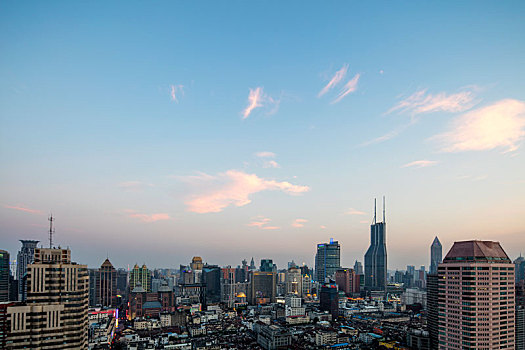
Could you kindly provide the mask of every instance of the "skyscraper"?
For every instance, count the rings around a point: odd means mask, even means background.
[[[515,329],[514,266],[498,242],[473,240],[469,241],[455,242],[438,269],[439,347],[441,349],[515,349],[514,341]]]
[[[97,298],[98,302],[103,306],[107,307],[111,306],[116,307],[117,283],[117,272],[116,270],[107,258],[103,263],[98,271],[97,281],[96,285],[97,291]]]
[[[376,205],[374,205],[374,216],[373,223],[371,226],[371,244],[364,257],[365,263],[365,288],[369,290],[386,290],[387,280],[387,260],[386,237],[385,205],[384,196],[383,199],[383,222],[376,222]]]
[[[273,270],[273,260],[271,259],[263,259],[261,260],[260,271],[265,272],[272,272]]]
[[[4,250],[0,250],[0,302],[5,302],[9,301],[9,285],[10,275],[9,262],[10,264],[9,257],[9,253]]]
[[[7,308],[7,318],[12,327],[8,329],[7,340],[7,349],[53,349],[84,350],[88,348],[88,273],[86,265],[81,265],[71,262],[71,253],[69,249],[35,248],[34,264],[28,264],[27,285],[27,303],[15,303]]]
[[[276,294],[276,272],[271,272],[253,271],[250,280],[249,294],[248,296],[249,300],[252,305],[262,304],[266,304],[275,302]]]
[[[439,347],[439,315],[438,298],[439,294],[438,281],[438,274],[427,274],[427,325],[430,341],[430,350],[437,350]]]
[[[516,259],[514,260],[515,268],[515,280],[517,284],[521,281],[525,280],[525,257],[524,259],[521,255]]]
[[[129,290],[132,291],[140,282],[142,288],[148,292],[152,291],[151,290],[151,276],[150,272],[145,264],[140,268],[137,263],[133,269],[130,273],[129,286]]]
[[[436,274],[437,272],[437,267],[442,261],[442,246],[437,236],[436,236],[432,244],[430,249],[431,253],[430,266],[430,274]]]
[[[19,292],[19,297],[18,299],[22,301],[25,300],[26,294],[26,288],[25,277],[27,273],[27,265],[32,264],[34,260],[34,255],[35,249],[39,241],[35,240],[20,240],[22,246],[20,250],[17,255],[17,268],[16,279],[18,280]]]
[[[336,284],[331,282],[325,284],[321,287],[320,296],[320,311],[329,311],[332,316],[332,319],[335,320],[338,318],[339,304],[339,296],[338,289]]]
[[[317,251],[315,259],[315,268],[316,280],[321,284],[325,283],[325,279],[329,278],[334,276],[336,270],[340,268],[340,246],[338,241],[333,241],[333,239],[330,239],[330,243],[323,243],[317,245]]]

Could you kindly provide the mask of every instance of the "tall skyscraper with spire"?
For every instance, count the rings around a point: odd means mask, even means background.
[[[431,246],[430,251],[431,249],[430,274],[435,274],[437,273],[438,263],[439,265],[442,261],[442,246],[437,236],[436,236]]]
[[[386,290],[387,280],[387,260],[386,237],[385,205],[385,199],[383,196],[383,222],[377,222],[376,207],[376,203],[374,200],[374,216],[373,223],[371,226],[371,244],[364,257],[365,265],[365,288],[368,290]]]

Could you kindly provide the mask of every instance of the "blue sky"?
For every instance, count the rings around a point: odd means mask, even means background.
[[[522,151],[525,134],[525,41],[525,5],[521,2],[341,2],[123,2],[2,2],[0,8],[0,155],[3,166],[0,175],[1,248],[16,253],[19,239],[46,239],[47,214],[56,215],[56,242],[71,247],[76,260],[96,267],[108,256],[118,266],[144,262],[151,266],[178,266],[197,254],[210,263],[238,265],[242,258],[272,258],[281,266],[291,259],[312,265],[316,244],[333,238],[342,242],[342,264],[351,265],[355,259],[361,260],[369,242],[369,225],[373,215],[373,197],[387,196],[389,268],[428,264],[429,246],[438,234],[446,252],[455,239],[498,239],[513,259],[525,246],[525,158]]]

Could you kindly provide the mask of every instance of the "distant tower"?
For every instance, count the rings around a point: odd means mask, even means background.
[[[97,281],[96,285],[97,291],[97,298],[98,302],[103,306],[108,307],[116,307],[117,283],[117,272],[116,270],[107,258],[103,263],[98,271]]]
[[[5,302],[9,301],[9,286],[10,272],[9,265],[10,261],[8,252],[4,250],[0,250],[0,302]]]
[[[335,274],[336,270],[340,268],[340,246],[338,242],[331,239],[329,243],[323,243],[317,245],[317,253],[315,259],[315,269],[316,279],[319,283],[324,284],[326,278],[333,278]]]
[[[18,281],[18,300],[24,301],[26,296],[26,283],[25,283],[27,272],[27,266],[34,262],[35,249],[40,241],[34,240],[20,240],[22,246],[20,250],[17,255],[17,265],[16,278]]]
[[[436,236],[430,248],[431,252],[430,270],[430,274],[436,274],[437,272],[438,265],[442,262],[442,246],[437,236]]]
[[[386,291],[387,281],[387,260],[386,237],[385,205],[385,199],[383,196],[383,222],[377,222],[376,213],[376,204],[374,200],[374,216],[373,223],[371,226],[371,244],[364,257],[365,263],[365,288],[371,290]]]

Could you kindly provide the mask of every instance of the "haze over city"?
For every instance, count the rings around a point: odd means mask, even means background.
[[[351,266],[369,247],[374,198],[386,197],[388,267],[391,271],[412,264],[429,266],[429,247],[437,234],[445,252],[458,240],[481,239],[499,241],[512,260],[520,254],[525,241],[525,157],[523,153],[525,130],[525,49],[524,2],[398,3],[382,2],[380,7],[354,2],[315,3],[266,1],[259,3],[237,2],[190,2],[136,3],[4,2],[0,4],[0,194],[1,248],[14,252],[20,248],[19,239],[36,239],[46,245],[49,213],[56,217],[55,243],[72,248],[74,260],[96,267],[108,256],[116,267],[145,263],[150,267],[176,267],[198,256],[215,265],[237,265],[243,259],[271,258],[281,268],[290,260],[312,266],[317,244],[335,238],[341,245],[341,266]]]

